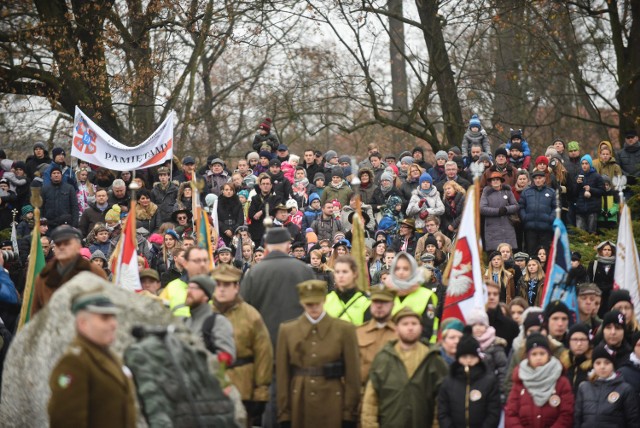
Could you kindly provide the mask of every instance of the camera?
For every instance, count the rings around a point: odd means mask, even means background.
[[[0,250],[0,252],[2,255],[4,261],[6,262],[10,262],[14,261],[18,259],[18,255],[13,251],[9,250]]]

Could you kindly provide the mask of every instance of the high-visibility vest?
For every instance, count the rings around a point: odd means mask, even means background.
[[[370,304],[369,298],[358,290],[346,303],[342,301],[336,292],[333,291],[327,295],[324,307],[325,312],[332,317],[341,319],[357,326],[364,324],[364,315]]]
[[[187,290],[188,284],[180,279],[175,279],[169,283],[161,293],[160,297],[169,302],[169,306],[174,316],[181,317],[190,317],[190,310],[186,303]]]
[[[408,295],[401,301],[398,296],[395,297],[392,315],[395,315],[398,311],[404,307],[408,307],[413,311],[422,317],[426,310],[428,318],[433,319],[433,328],[429,343],[436,343],[437,339],[437,333],[439,326],[439,320],[435,315],[435,313],[438,303],[437,295],[432,291],[424,287],[420,287],[410,294]]]

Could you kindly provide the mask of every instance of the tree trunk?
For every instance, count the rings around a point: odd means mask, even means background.
[[[392,89],[393,115],[396,120],[405,120],[405,116],[408,109],[407,84],[406,62],[405,53],[404,22],[389,16],[389,29],[390,41],[389,48],[392,83]],[[391,15],[403,16],[403,0],[388,0],[388,9]]]
[[[464,128],[460,103],[453,71],[446,47],[440,15],[438,13],[439,0],[416,0],[416,3],[429,56],[429,72],[434,78],[441,105],[445,136],[450,146],[461,144]]]

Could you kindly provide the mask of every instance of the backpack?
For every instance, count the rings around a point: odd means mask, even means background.
[[[204,343],[206,347],[211,353],[216,354],[217,352],[217,347],[215,343],[215,337],[213,333],[213,328],[215,324],[217,313],[213,313],[213,314],[206,318],[203,323],[201,332]]]
[[[233,401],[224,393],[218,380],[209,370],[206,351],[197,349],[183,341],[171,332],[148,334],[125,349],[124,358],[125,364],[132,371],[142,412],[150,428],[236,427]]]

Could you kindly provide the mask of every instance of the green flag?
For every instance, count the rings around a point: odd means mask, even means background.
[[[33,298],[35,281],[39,274],[46,264],[44,254],[41,243],[39,209],[34,210],[35,223],[33,229],[30,252],[28,262],[28,267],[22,305],[18,327],[18,331],[31,319],[31,310]]]

